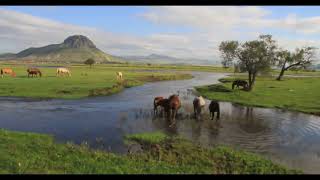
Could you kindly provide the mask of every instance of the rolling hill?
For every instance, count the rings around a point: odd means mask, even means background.
[[[151,54],[147,56],[120,56],[119,58],[123,59],[129,62],[147,63],[160,64],[180,64],[191,65],[189,64],[196,65],[220,65],[220,61],[209,60],[203,59],[194,59],[190,58],[186,59],[173,57],[164,55],[155,54]]]
[[[58,44],[53,44],[42,47],[34,48],[34,47],[26,49],[16,54],[8,53],[0,55],[0,59],[9,59],[26,60],[46,62],[83,62],[89,58],[93,58],[96,62],[100,63],[121,62],[121,59],[106,53],[97,48],[91,40],[85,36],[81,35],[75,35],[67,38],[62,43]]]

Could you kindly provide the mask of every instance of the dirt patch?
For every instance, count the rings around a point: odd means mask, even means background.
[[[56,92],[58,93],[56,94],[72,94],[72,91],[68,90],[61,90]]]

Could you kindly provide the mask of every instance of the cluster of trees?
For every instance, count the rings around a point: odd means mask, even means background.
[[[90,69],[94,63],[95,65],[95,60],[91,58],[87,59],[84,63],[84,64],[89,65],[90,65]]]
[[[311,65],[314,60],[316,47],[308,47],[298,48],[293,52],[279,48],[275,40],[273,40],[271,35],[260,35],[257,40],[247,41],[243,43],[239,43],[238,41],[223,41],[219,46],[219,50],[221,54],[223,67],[229,67],[234,65],[237,70],[241,72],[248,72],[248,81],[249,86],[248,88],[249,92],[253,88],[257,74],[263,72],[269,71],[272,66],[277,66],[281,69],[277,80],[281,80],[285,72],[290,69],[305,68]]]

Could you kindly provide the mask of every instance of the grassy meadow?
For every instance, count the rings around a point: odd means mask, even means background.
[[[209,149],[194,144],[182,138],[176,137],[168,137],[160,133],[149,133],[130,135],[125,138],[129,142],[138,144],[142,147],[143,151],[125,155],[118,155],[104,151],[91,149],[84,144],[80,145],[75,145],[70,143],[62,144],[55,143],[52,136],[33,133],[26,133],[3,130],[0,130],[0,174],[7,174],[11,173],[18,174],[30,174],[34,173],[45,174],[63,174],[67,173],[78,174],[183,174],[250,174],[293,174],[302,173],[302,171],[289,169],[257,155],[248,152],[238,151],[228,147],[221,146]]]
[[[30,97],[35,98],[56,98],[71,99],[102,95],[109,95],[120,91],[124,88],[140,85],[146,82],[149,82],[166,80],[187,79],[192,78],[192,76],[188,74],[168,72],[164,73],[162,72],[140,71],[145,69],[138,67],[96,65],[91,68],[89,66],[81,65],[74,65],[66,66],[70,69],[72,76],[70,77],[56,77],[56,68],[39,67],[43,74],[41,78],[28,78],[26,70],[28,66],[24,65],[0,64],[1,68],[8,67],[12,68],[16,72],[17,76],[15,78],[7,75],[0,79],[0,96]],[[120,82],[116,80],[116,71],[121,71],[124,77],[124,81]],[[56,64],[55,66],[60,66]]]
[[[247,77],[243,75],[234,77],[223,78],[220,80],[222,83],[211,85],[199,87],[196,88],[198,92],[209,99],[213,99],[232,102],[244,105],[253,106],[273,108],[278,108],[320,115],[320,103],[318,100],[320,99],[320,95],[319,91],[320,87],[320,77],[284,77],[282,81],[276,81],[274,77],[258,77],[255,84],[254,89],[250,92],[245,91],[236,89],[232,91],[232,82],[235,78],[240,79],[246,79]]]

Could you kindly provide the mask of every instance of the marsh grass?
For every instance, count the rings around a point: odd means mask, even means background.
[[[5,174],[11,173],[18,174],[32,173],[49,174],[65,173],[80,174],[180,174],[246,174],[289,174],[302,173],[301,171],[288,169],[271,161],[254,154],[241,151],[237,151],[228,147],[221,146],[213,148],[204,148],[180,137],[169,137],[159,132],[154,133],[146,133],[127,136],[128,140],[138,143],[144,148],[142,153],[123,155],[117,155],[112,153],[99,150],[90,149],[86,143],[79,145],[69,143],[63,144],[55,143],[52,136],[33,133],[26,133],[10,131],[1,129],[0,132],[0,173]]]

